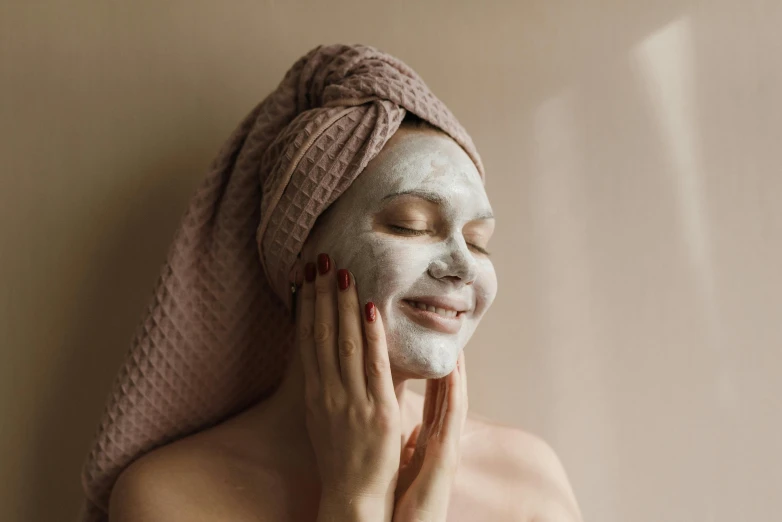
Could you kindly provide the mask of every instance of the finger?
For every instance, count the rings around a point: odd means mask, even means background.
[[[297,306],[298,307],[297,328],[298,345],[305,379],[305,387],[320,388],[320,378],[317,357],[315,352],[313,332],[314,318],[314,297],[315,293],[314,284],[316,269],[314,263],[308,263],[305,267],[305,278],[299,291]]]
[[[386,337],[381,316],[373,302],[367,302],[364,308],[363,320],[364,332],[367,343],[366,358],[367,391],[369,398],[379,403],[397,401],[394,391],[386,342]]]
[[[403,447],[401,452],[400,463],[401,466],[406,466],[411,461],[415,451],[417,443],[418,438],[422,428],[421,424],[417,424],[419,425],[415,426],[409,437],[407,441]]]
[[[430,436],[437,433],[438,429],[437,425],[439,414],[438,403],[440,395],[442,379],[428,379],[426,387],[426,392],[424,406],[422,436],[419,437],[419,449],[423,451]]]
[[[442,428],[445,413],[444,404],[446,401],[446,397],[448,389],[447,382],[451,374],[438,380],[437,391],[437,398],[435,408],[435,415],[434,424],[435,432],[439,433]]]
[[[334,393],[342,390],[337,351],[337,337],[336,281],[331,259],[325,254],[318,254],[318,272],[315,282],[315,304],[314,339],[321,381],[324,388]]]
[[[464,419],[463,413],[464,399],[461,374],[458,366],[452,373],[447,376],[444,395],[445,395],[442,407],[443,411],[441,437],[443,442],[447,444],[453,443],[458,444]]]
[[[465,354],[463,349],[459,354],[457,362],[457,366],[461,379],[461,384],[463,392],[466,396],[467,390],[467,381],[466,358]]]
[[[340,269],[337,275],[339,290],[337,294],[339,318],[338,349],[339,361],[342,383],[351,395],[355,397],[365,398],[367,395],[363,348],[364,347],[359,302],[354,279],[348,270]]]
[[[458,359],[457,365],[461,379],[461,385],[463,400],[462,405],[463,411],[462,430],[466,421],[466,418],[469,407],[468,386],[466,364],[466,357],[463,349]]]
[[[434,422],[436,401],[437,400],[438,380],[434,379],[428,379],[426,383],[426,387],[423,411],[423,419],[424,429],[428,432]]]
[[[418,459],[419,463],[423,460],[423,456],[426,449],[426,444],[432,431],[436,416],[436,407],[438,387],[438,379],[427,379],[422,417],[421,429],[417,439],[417,443],[415,449],[415,455]]]

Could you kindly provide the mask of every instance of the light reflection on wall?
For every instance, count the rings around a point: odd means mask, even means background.
[[[682,238],[687,246],[693,278],[697,283],[701,306],[707,323],[711,347],[716,350],[719,337],[715,292],[714,268],[712,264],[709,232],[704,197],[704,175],[701,158],[700,142],[696,121],[694,49],[689,18],[682,17],[661,28],[640,43],[630,54],[631,66],[636,75],[640,87],[648,97],[650,105],[650,114],[659,129],[660,139],[669,152],[670,174],[677,199]]]

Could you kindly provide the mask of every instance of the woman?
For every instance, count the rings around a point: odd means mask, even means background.
[[[122,522],[196,520],[368,520],[549,520],[576,521],[581,518],[563,470],[552,450],[533,436],[467,416],[467,377],[462,350],[497,292],[495,273],[486,248],[495,223],[483,185],[483,167],[468,134],[414,72],[394,58],[367,46],[317,47],[293,66],[279,87],[244,120],[215,161],[214,168],[193,199],[172,247],[152,304],[121,373],[83,475],[89,501],[84,519]],[[409,378],[428,378],[426,400],[404,389]]]

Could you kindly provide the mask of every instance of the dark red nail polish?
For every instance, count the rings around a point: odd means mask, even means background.
[[[329,272],[331,263],[329,256],[324,253],[319,254],[317,259],[318,263],[318,270],[321,275],[324,275]]]
[[[366,320],[369,322],[374,322],[376,317],[376,310],[375,306],[373,302],[368,302],[365,306],[365,310]]]
[[[305,278],[306,282],[313,282],[316,277],[316,267],[315,263],[309,262],[305,266]]]
[[[348,288],[350,284],[350,276],[348,270],[344,269],[338,269],[338,285],[340,290],[344,290]]]

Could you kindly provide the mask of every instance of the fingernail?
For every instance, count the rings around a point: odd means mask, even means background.
[[[318,263],[318,270],[321,275],[324,275],[329,272],[331,263],[328,255],[324,253],[319,254],[317,259]]]
[[[376,317],[376,310],[375,306],[373,302],[368,302],[365,306],[365,310],[366,320],[369,322],[374,322]]]
[[[313,282],[316,277],[316,267],[315,263],[309,262],[305,266],[305,278],[306,282]]]
[[[340,290],[344,290],[348,288],[350,284],[350,276],[348,270],[344,269],[338,269],[338,285]]]

